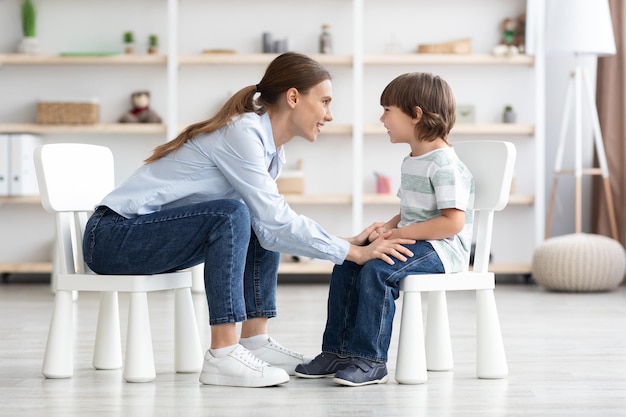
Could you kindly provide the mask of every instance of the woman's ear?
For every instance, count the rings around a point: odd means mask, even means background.
[[[299,91],[294,87],[290,88],[290,90],[289,88],[285,94],[288,105],[292,108],[297,104],[299,97]]]
[[[412,117],[412,122],[415,126],[416,125],[420,122],[423,115],[423,112],[420,106],[415,106],[415,113],[416,115],[413,119]]]

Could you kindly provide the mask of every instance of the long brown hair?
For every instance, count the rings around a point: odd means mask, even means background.
[[[415,128],[415,135],[418,140],[425,141],[431,141],[441,138],[447,142],[448,135],[456,120],[455,110],[456,106],[454,94],[447,82],[440,77],[429,73],[414,72],[401,75],[397,77],[388,84],[382,92],[380,102],[381,106],[397,106],[406,114],[413,118],[417,117],[416,107],[420,107],[422,111],[422,118]]]
[[[143,162],[151,163],[179,148],[190,139],[200,134],[207,134],[215,131],[227,124],[232,117],[249,112],[264,113],[267,107],[271,107],[277,103],[282,94],[292,87],[305,94],[313,87],[323,81],[331,79],[329,72],[318,62],[305,55],[292,52],[287,52],[276,57],[268,66],[259,84],[245,87],[240,90],[231,97],[214,116],[206,120],[189,125],[174,139],[155,148],[152,155]],[[256,92],[260,95],[255,99]]]

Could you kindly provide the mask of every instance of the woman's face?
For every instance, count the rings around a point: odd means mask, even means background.
[[[332,114],[330,110],[330,103],[332,99],[332,84],[330,80],[324,80],[310,89],[308,93],[304,94],[299,94],[294,110],[292,121],[295,133],[295,136],[299,136],[311,142],[315,141],[325,123],[333,120]]]

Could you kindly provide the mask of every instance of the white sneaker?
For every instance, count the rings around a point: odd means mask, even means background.
[[[271,366],[267,363],[257,358],[241,345],[238,345],[232,352],[225,357],[221,358],[213,357],[209,351],[206,353],[202,370],[199,379],[202,384],[213,385],[245,387],[264,387],[287,383],[289,380],[289,376],[283,369]]]
[[[313,358],[306,357],[300,353],[289,350],[270,337],[267,344],[261,348],[250,351],[253,355],[275,367],[281,368],[287,372],[291,376],[295,375],[295,367],[300,364],[308,364]]]

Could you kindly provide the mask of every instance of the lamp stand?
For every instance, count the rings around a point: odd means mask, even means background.
[[[549,206],[545,238],[549,239],[551,227],[559,175],[566,174],[575,174],[575,217],[576,233],[582,233],[582,175],[602,175],[611,231],[613,239],[618,239],[616,222],[609,180],[609,174],[597,110],[591,94],[591,88],[587,74],[581,66],[577,65],[575,69],[571,74],[568,86],[554,169],[554,177]],[[594,137],[594,142],[599,162],[600,168],[582,168],[582,116],[583,88],[586,94],[587,104],[591,115]],[[574,170],[566,170],[562,169],[563,156],[565,148],[568,124],[572,105],[574,105],[575,129],[575,161]]]

